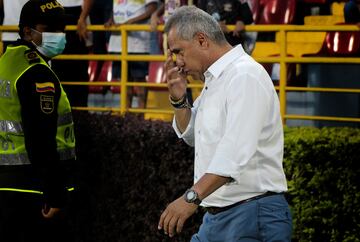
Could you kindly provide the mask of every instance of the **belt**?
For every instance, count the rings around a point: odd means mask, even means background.
[[[209,213],[214,215],[227,210],[229,209],[248,202],[260,199],[266,197],[276,195],[280,195],[285,193],[267,192],[266,193],[256,196],[243,200],[227,206],[223,207],[205,207],[205,211]]]

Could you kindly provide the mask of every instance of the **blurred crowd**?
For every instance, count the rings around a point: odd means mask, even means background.
[[[221,26],[227,39],[233,46],[241,44],[247,53],[251,54],[254,49],[256,41],[274,41],[274,33],[263,32],[259,33],[245,31],[245,25],[258,24],[275,24],[304,24],[304,17],[311,15],[331,15],[331,7],[334,2],[343,2],[345,23],[356,24],[360,27],[360,0],[337,1],[333,0],[296,0],[283,2],[274,0],[161,0],[112,0],[58,0],[65,8],[66,13],[72,16],[68,21],[68,25],[77,25],[77,31],[66,31],[67,44],[63,54],[85,54],[89,53],[100,54],[110,53],[115,54],[121,53],[121,36],[119,32],[91,31],[86,30],[88,25],[118,26],[124,24],[150,24],[153,32],[140,31],[128,32],[128,54],[163,54],[166,47],[166,36],[157,30],[157,25],[164,24],[175,9],[183,5],[195,5],[207,12],[217,20]],[[80,82],[89,81],[89,62],[85,60],[54,60],[51,65],[63,82]],[[21,8],[28,0],[0,0],[1,20],[3,25],[17,25]],[[274,5],[286,5],[291,7],[296,5],[296,12],[281,23],[276,18],[268,20],[262,12],[270,2]],[[88,106],[89,86],[64,85],[72,106]],[[149,62],[129,62],[128,71],[129,81],[145,81],[149,71]],[[146,89],[137,87],[128,89],[129,106],[144,108],[146,104]],[[121,76],[121,61],[113,61],[111,65],[111,81],[119,81]],[[3,50],[18,38],[18,33],[2,32],[2,38]],[[92,79],[96,80],[100,76],[104,61],[98,61]],[[235,25],[234,29],[230,30],[227,25]]]

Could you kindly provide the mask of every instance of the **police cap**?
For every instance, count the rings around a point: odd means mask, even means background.
[[[34,27],[38,24],[43,24],[48,26],[52,29],[57,30],[64,30],[66,24],[66,20],[67,16],[65,15],[65,11],[63,7],[60,3],[55,0],[30,0],[26,2],[21,11],[19,25],[19,27],[25,27],[23,26]]]

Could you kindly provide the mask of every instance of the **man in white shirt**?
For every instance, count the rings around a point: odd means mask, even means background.
[[[283,131],[277,95],[271,80],[263,67],[246,54],[240,44],[234,48],[227,42],[217,22],[209,15],[198,8],[185,6],[177,9],[165,25],[165,31],[168,35],[167,79],[171,102],[175,111],[173,126],[178,136],[190,145],[195,146],[194,177],[194,185],[176,200],[169,204],[161,216],[158,227],[171,237],[181,232],[184,222],[195,212],[199,205],[205,207],[206,213],[198,233],[193,236],[191,241],[291,241],[292,226],[290,210],[283,193],[287,190],[286,178],[282,167],[283,151]],[[191,108],[186,98],[186,76],[201,72],[205,80],[204,89]],[[176,62],[172,62],[172,55],[176,55]]]

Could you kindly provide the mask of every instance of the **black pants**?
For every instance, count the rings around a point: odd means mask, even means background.
[[[62,214],[53,219],[45,219],[42,217],[41,210],[43,204],[42,195],[29,193],[5,191],[0,191],[0,242],[34,242],[32,241],[40,242],[72,242],[74,237],[66,218],[67,217],[65,213]]]

